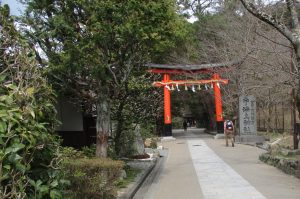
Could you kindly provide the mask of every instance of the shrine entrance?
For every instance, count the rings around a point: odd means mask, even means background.
[[[223,121],[222,102],[220,84],[228,84],[228,79],[222,79],[216,69],[227,66],[232,65],[232,64],[214,64],[192,65],[168,65],[152,64],[146,65],[151,69],[148,72],[162,75],[162,81],[153,82],[154,87],[163,87],[164,91],[164,125],[163,136],[172,136],[172,126],[171,103],[171,98],[170,91],[175,90],[180,90],[180,87],[186,90],[189,88],[193,91],[197,88],[201,89],[201,85],[202,86],[207,89],[207,87],[212,87],[214,92],[215,112],[215,118],[217,126],[217,133],[223,133]],[[182,75],[187,74],[191,75],[198,74],[201,73],[209,73],[212,77],[209,79],[205,79],[197,80],[193,79],[179,80],[175,80],[171,78],[171,74]]]

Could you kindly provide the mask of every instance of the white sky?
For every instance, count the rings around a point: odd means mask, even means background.
[[[1,3],[2,1],[2,5],[7,4],[10,6],[11,15],[17,15],[17,16],[22,14],[22,13],[25,9],[25,8],[21,3],[20,4],[18,0],[0,0]],[[195,17],[191,17],[191,18],[187,20],[192,23],[197,20]]]
[[[24,11],[25,7],[20,3],[16,0],[0,0],[2,3],[2,5],[7,4],[9,5],[11,13],[11,15],[18,15],[22,14],[22,11]]]

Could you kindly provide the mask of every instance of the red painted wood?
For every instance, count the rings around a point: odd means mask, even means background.
[[[220,84],[217,84],[219,83],[215,81],[215,82],[211,83],[213,84],[214,92],[215,103],[216,113],[216,121],[218,122],[223,121],[222,106],[222,100],[221,95]],[[213,79],[214,80],[218,80],[220,79],[219,74],[215,73],[214,72],[212,80]]]
[[[171,119],[171,101],[170,90],[165,87],[164,88],[164,123],[167,124],[171,124],[172,120]],[[170,74],[164,74],[163,77],[163,82],[167,83],[168,82],[170,81]]]

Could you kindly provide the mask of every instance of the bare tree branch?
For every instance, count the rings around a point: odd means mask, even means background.
[[[254,3],[250,0],[240,0],[241,2],[248,11],[253,15],[259,19],[270,25],[276,29],[285,37],[292,43],[294,43],[295,39],[292,33],[285,24],[277,20],[277,19],[270,15],[262,11],[254,5]],[[290,0],[286,0],[288,1]]]
[[[262,37],[267,40],[275,44],[285,47],[289,49],[294,49],[290,46],[286,45],[282,43],[280,43],[276,41],[275,41],[268,37],[262,34],[257,31],[254,32],[259,36]]]

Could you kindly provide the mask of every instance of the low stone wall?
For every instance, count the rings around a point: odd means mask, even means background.
[[[300,159],[296,159],[282,156],[273,156],[269,153],[264,153],[259,156],[259,158],[261,161],[273,166],[277,167],[279,169],[288,174],[293,175],[299,178],[300,178]]]

